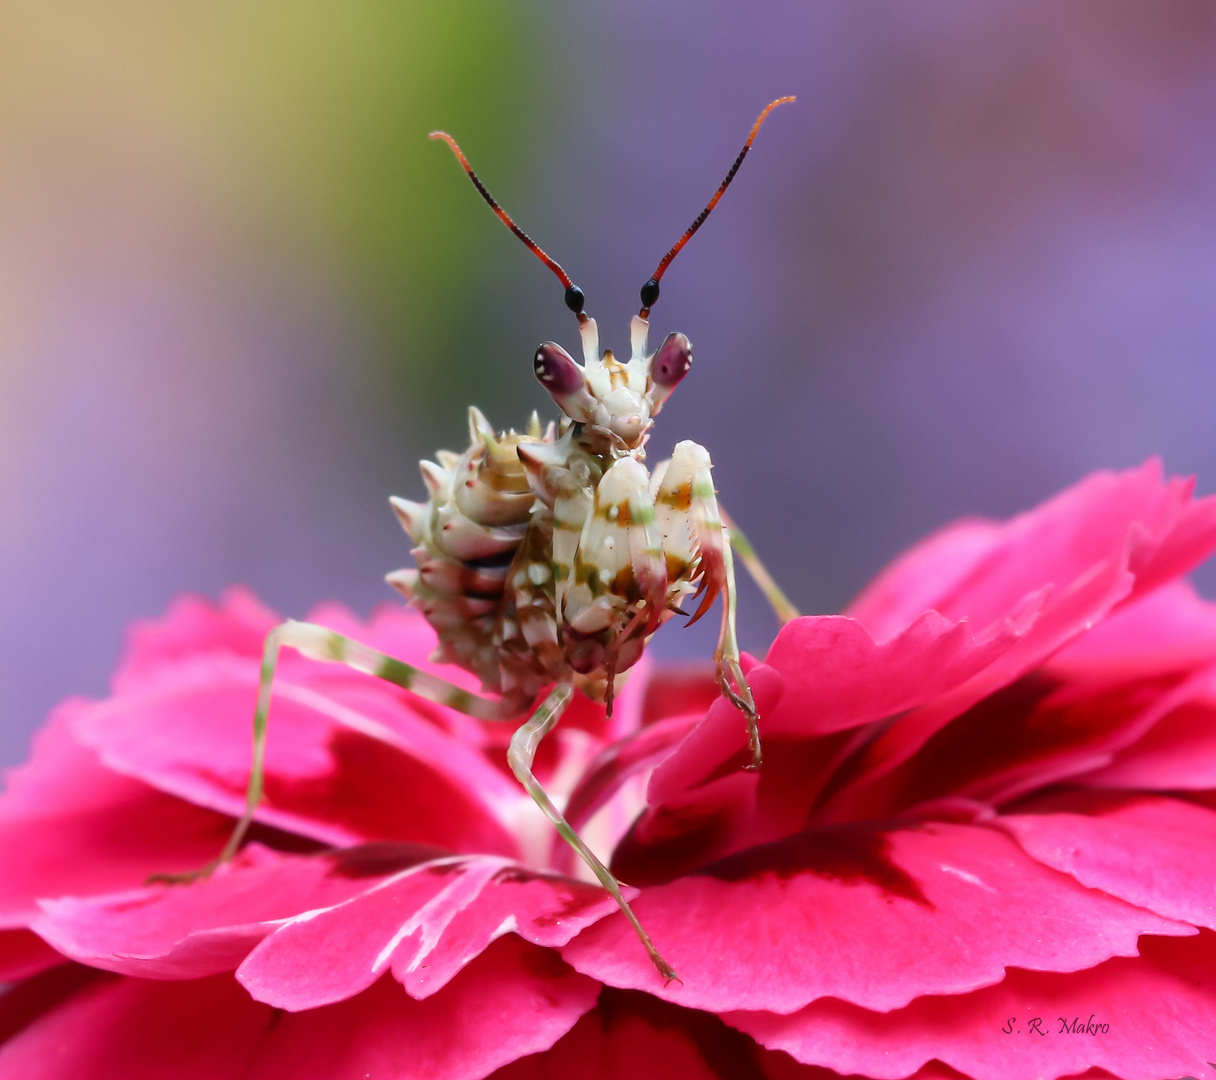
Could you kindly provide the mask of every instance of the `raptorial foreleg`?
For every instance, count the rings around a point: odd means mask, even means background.
[[[622,894],[617,879],[586,845],[554,804],[532,772],[533,763],[539,743],[557,722],[573,696],[573,686],[566,681],[557,685],[539,706],[531,718],[514,733],[508,751],[508,761],[514,774],[559,833],[585,863],[616,902],[636,933],[661,976],[669,982],[678,978],[674,970],[662,957]]]
[[[757,714],[749,686],[740,667],[736,628],[737,595],[729,534],[723,524],[712,479],[712,464],[707,450],[692,440],[678,443],[661,480],[655,501],[669,563],[689,565],[704,595],[692,621],[704,614],[720,593],[723,602],[722,623],[714,659],[722,692],[744,715],[751,758],[750,768],[758,768],[762,758]]]
[[[571,584],[560,612],[568,647],[578,638],[595,639],[607,632],[613,639],[593,644],[596,666],[601,662],[618,671],[627,669],[640,656],[644,639],[661,625],[668,597],[668,581],[661,533],[649,489],[650,477],[643,465],[632,458],[621,458],[606,470],[594,492],[594,502],[582,526],[571,575]],[[574,670],[585,671],[587,666],[575,660]]]
[[[385,680],[430,700],[482,720],[505,720],[517,715],[518,710],[508,708],[503,702],[480,697],[445,680],[319,625],[289,620],[272,629],[265,640],[253,721],[253,743],[251,767],[244,810],[228,841],[218,856],[198,871],[179,875],[155,875],[158,880],[183,881],[209,876],[218,866],[230,860],[239,849],[250,827],[263,794],[265,753],[270,702],[279,653],[283,646],[291,647],[310,659],[341,663],[353,669]]]

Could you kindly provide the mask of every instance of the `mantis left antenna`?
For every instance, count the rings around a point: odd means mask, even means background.
[[[448,145],[480,194],[498,217],[557,277],[565,289],[564,303],[577,317],[581,325],[589,320],[585,312],[585,294],[572,280],[560,264],[553,259],[521,229],[491,195],[475,173],[459,146],[451,135],[442,130],[429,133],[429,139],[441,139]]]

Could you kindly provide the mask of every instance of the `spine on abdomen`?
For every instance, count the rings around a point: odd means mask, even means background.
[[[432,658],[437,661],[455,663],[479,676],[486,691],[501,692],[500,651],[494,640],[495,626],[510,565],[528,527],[531,507],[536,500],[515,449],[522,442],[542,442],[539,420],[534,415],[528,433],[496,435],[483,414],[473,406],[469,412],[470,447],[460,456],[441,450],[437,462],[422,461],[421,470],[430,495],[425,504],[392,497],[392,507],[415,545],[411,552],[418,568],[395,571],[386,579],[417,606],[437,633],[440,641]]]

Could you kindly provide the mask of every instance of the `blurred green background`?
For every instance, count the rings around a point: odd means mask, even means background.
[[[554,410],[529,373],[539,340],[578,341],[557,283],[489,213],[431,129],[452,131],[495,196],[582,284],[606,345],[623,348],[639,285],[717,185],[761,106],[782,93],[801,98],[773,115],[730,193],[666,277],[653,334],[681,329],[694,340],[698,365],[661,417],[655,457],[684,437],[709,446],[724,501],[805,611],[835,611],[899,548],[960,513],[1012,514],[1097,466],[1127,466],[1160,452],[1173,470],[1216,476],[1211,414],[1216,391],[1216,13],[1209,0],[1122,0],[701,3],[443,3],[188,2],[12,3],[0,11],[0,764],[22,758],[28,734],[63,696],[102,693],[130,619],[159,614],[174,595],[243,583],[292,616],[329,597],[364,611],[392,597],[381,576],[408,561],[408,545],[385,506],[389,493],[418,497],[417,458],[464,445],[465,406],[475,401],[503,428]],[[775,624],[751,588],[743,594],[743,645],[762,653]],[[713,627],[659,634],[662,655],[709,655]]]

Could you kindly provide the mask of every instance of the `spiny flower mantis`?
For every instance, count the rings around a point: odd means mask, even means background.
[[[439,636],[434,659],[454,663],[480,677],[486,698],[318,625],[288,620],[270,632],[265,645],[254,719],[254,750],[245,811],[220,855],[202,874],[233,856],[242,844],[262,795],[267,723],[278,651],[286,645],[315,660],[337,661],[482,720],[510,721],[526,718],[509,742],[508,763],[523,787],[617,902],[664,979],[676,979],[622,894],[619,883],[572,828],[532,772],[538,743],[556,724],[577,690],[611,709],[617,678],[635,664],[658,627],[696,600],[693,623],[722,596],[722,621],[714,657],[721,691],[743,715],[753,769],[762,763],[757,711],[739,662],[732,542],[783,622],[798,615],[717,504],[708,450],[690,440],[677,444],[670,459],[647,471],[645,449],[655,417],[692,365],[692,347],[684,334],[670,333],[655,352],[648,351],[649,316],[669,264],[706,219],[730,184],[770,111],[795,98],[785,96],[770,103],[756,120],[738,157],[708,204],[662,260],[641,289],[642,308],[631,324],[631,356],[625,363],[600,348],[596,323],[586,314],[584,292],[492,199],[452,137],[443,131],[430,136],[445,141],[492,210],[556,276],[565,288],[565,303],[578,318],[584,360],[581,365],[553,341],[542,344],[534,354],[534,373],[563,414],[544,429],[535,413],[525,431],[496,432],[477,408],[469,409],[470,445],[461,455],[444,451],[420,465],[429,496],[423,504],[393,497],[392,506],[412,541],[416,568],[388,574],[388,581],[416,605]]]

